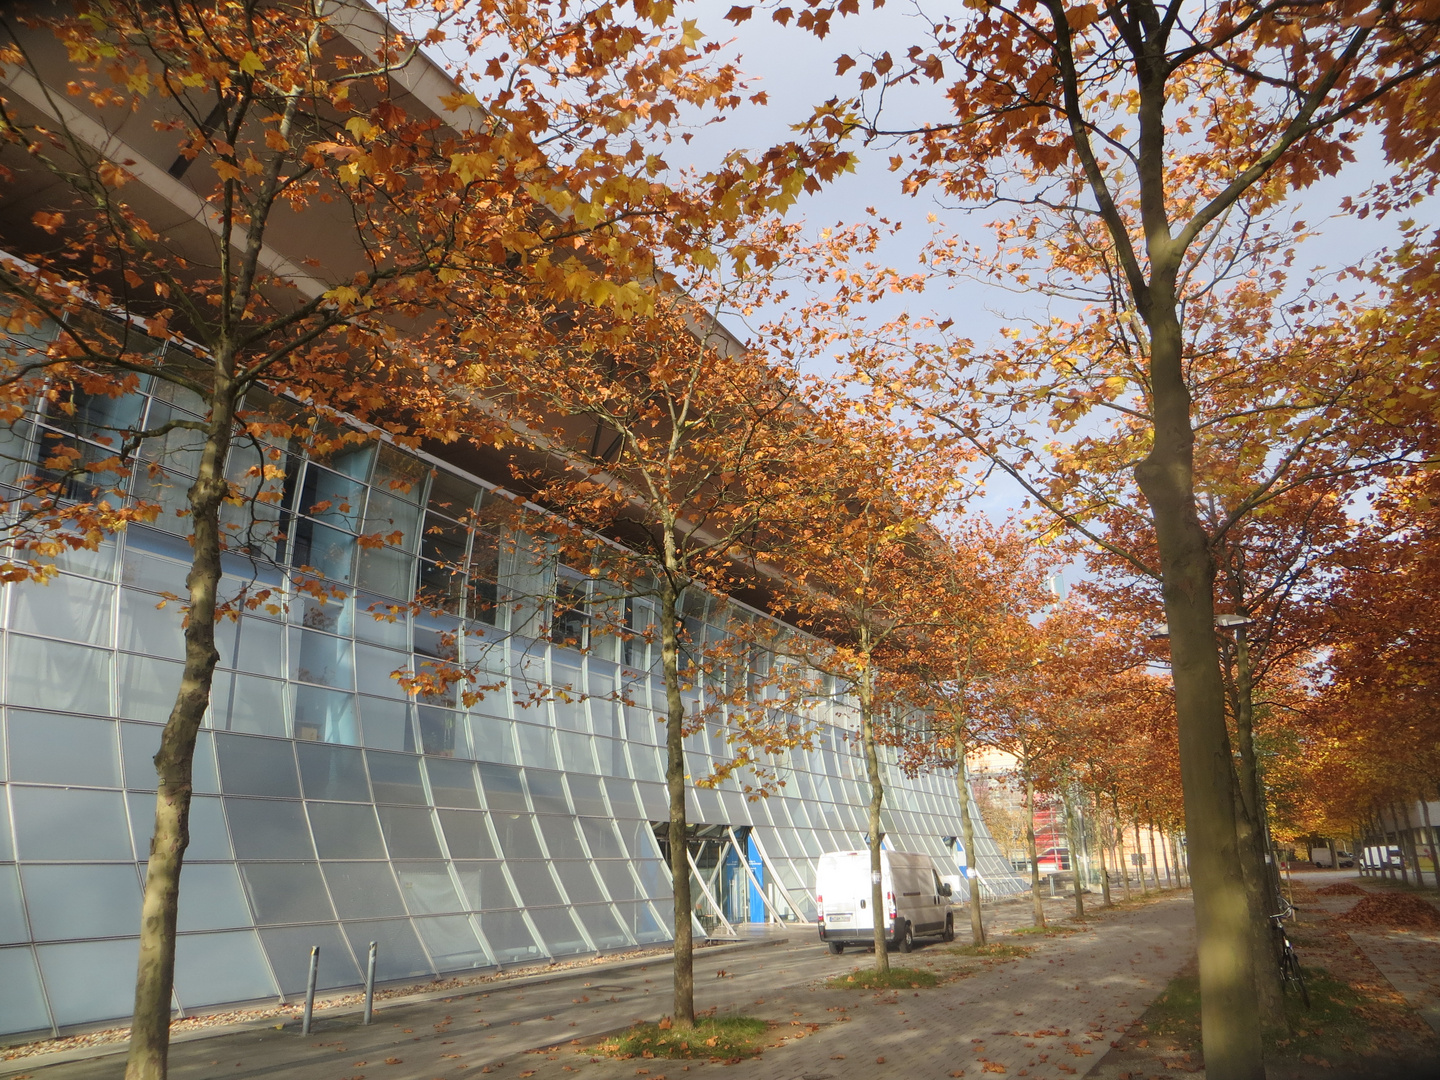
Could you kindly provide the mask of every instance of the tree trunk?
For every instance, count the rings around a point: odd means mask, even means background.
[[[1404,838],[1399,815],[1396,809],[1396,804],[1392,801],[1390,805],[1391,819],[1394,825],[1395,847],[1399,848],[1401,853],[1400,857],[1399,874],[1401,882],[1409,886],[1409,875],[1406,865]]]
[[[1034,786],[1028,775],[1029,764],[1027,759],[1025,763],[1026,772],[1025,787],[1025,801],[1027,816],[1027,847],[1031,870],[1033,917],[1034,927],[1043,928],[1047,925],[1040,888],[1040,875],[1038,869],[1038,855],[1034,827]]]
[[[1080,878],[1079,849],[1076,817],[1070,791],[1067,791],[1064,797],[1064,810],[1066,818],[1066,834],[1070,853],[1075,919],[1083,921],[1085,916],[1082,883]]]
[[[668,575],[661,575],[660,609],[662,666],[667,706],[667,763],[666,774],[670,816],[668,831],[673,894],[674,940],[674,977],[673,1024],[678,1028],[693,1027],[694,1020],[693,936],[685,797],[686,777],[684,746],[684,703],[680,693],[678,614],[680,591]],[[667,561],[671,561],[672,531],[666,530]]]
[[[1156,827],[1152,819],[1147,825],[1151,871],[1156,893],[1163,892],[1159,874],[1160,867],[1156,847]]]
[[[1169,836],[1161,829],[1160,836],[1160,850],[1164,862],[1166,883],[1167,887],[1173,890],[1176,886],[1172,871],[1169,848]]]
[[[868,653],[869,635],[867,626],[862,621],[860,634],[863,666],[857,688],[860,707],[862,742],[871,794],[868,813],[869,831],[868,839],[871,875],[871,902],[876,971],[883,972],[890,970],[885,923],[886,908],[883,893],[881,815],[884,791],[879,766],[873,714],[874,702],[874,672]]]
[[[953,727],[957,758],[957,785],[959,792],[961,812],[962,838],[966,853],[966,880],[969,912],[973,945],[980,946],[986,944],[978,868],[974,863],[975,855],[974,831],[966,759],[965,733],[963,724],[957,721]]]
[[[1209,1080],[1264,1080],[1258,1008],[1253,978],[1247,901],[1236,839],[1231,754],[1214,622],[1214,570],[1207,536],[1197,514],[1194,493],[1194,437],[1183,357],[1184,347],[1174,283],[1183,254],[1171,238],[1164,193],[1165,88],[1163,75],[1145,68],[1141,78],[1140,122],[1142,127],[1141,213],[1145,223],[1152,278],[1135,301],[1150,333],[1149,372],[1154,442],[1134,474],[1151,511],[1161,564],[1162,590],[1169,635],[1187,835],[1190,839],[1198,945],[1203,1049]]]
[[[1100,879],[1103,905],[1108,908],[1112,906],[1112,900],[1106,854],[1107,838],[1100,808],[1100,800],[1098,792],[1095,797],[1098,848],[1100,863]]]
[[[208,709],[213,673],[219,658],[215,643],[215,617],[221,570],[220,507],[229,490],[224,470],[234,427],[233,357],[227,353],[217,356],[211,411],[197,476],[188,493],[192,527],[192,565],[186,580],[188,604],[185,632],[185,663],[179,688],[154,761],[158,778],[154,826],[144,884],[133,1018],[125,1074],[126,1080],[164,1080],[168,1072],[168,1051],[174,972],[179,885],[184,853],[189,841],[188,820],[191,802],[194,749],[199,728]]]
[[[1140,821],[1138,815],[1134,820],[1134,832],[1136,851],[1140,858],[1139,879],[1142,895],[1149,897],[1150,891],[1146,877],[1146,867],[1144,863],[1145,856],[1140,831]]]
[[[1130,901],[1132,896],[1129,873],[1129,861],[1126,856],[1123,821],[1118,806],[1118,798],[1112,794],[1112,808],[1114,813],[1115,827],[1118,849],[1118,859],[1122,878],[1125,900]]]

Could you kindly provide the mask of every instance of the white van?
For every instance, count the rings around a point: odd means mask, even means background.
[[[936,934],[946,941],[954,940],[953,914],[950,909],[951,885],[941,880],[929,854],[881,850],[882,895],[885,899],[884,928],[892,949],[909,952],[917,935]],[[846,945],[872,945],[874,928],[869,850],[830,852],[820,856],[816,877],[816,896],[820,937],[834,954],[840,954]]]

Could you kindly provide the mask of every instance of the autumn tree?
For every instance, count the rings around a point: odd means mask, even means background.
[[[9,350],[2,375],[4,420],[13,427],[37,400],[78,435],[45,445],[39,470],[17,475],[8,576],[42,575],[56,547],[94,546],[108,527],[179,513],[194,555],[185,590],[185,667],[156,762],[160,783],[144,898],[129,1078],[165,1076],[179,878],[188,832],[192,753],[217,663],[214,621],[235,603],[218,594],[223,551],[263,558],[285,539],[275,512],[285,442],[332,451],[363,437],[354,429],[318,424],[282,402],[298,397],[316,414],[367,420],[402,439],[496,439],[497,424],[469,403],[434,341],[450,342],[449,319],[488,314],[470,352],[507,356],[531,339],[536,328],[509,316],[515,296],[602,307],[621,317],[646,305],[633,280],[666,282],[654,253],[667,243],[672,265],[712,249],[715,198],[689,199],[657,175],[656,149],[681,108],[722,109],[736,101],[733,71],[706,64],[693,26],[671,24],[669,8],[643,2],[595,13],[551,4],[398,4],[390,14],[417,27],[413,37],[366,5],[271,1],[167,6],[129,2],[7,10],[0,25],[0,133],[6,201],[29,200],[30,221],[6,220],[0,294],[9,328],[33,344]],[[128,395],[153,382],[189,405],[143,430],[122,406]],[[458,86],[420,52],[448,41],[476,63]],[[129,478],[162,476],[180,449],[188,469],[161,495]],[[320,559],[302,575],[322,594],[335,586]],[[382,549],[394,531],[381,523],[366,542]],[[248,504],[264,533],[230,511]],[[236,453],[237,439],[261,447],[248,459]],[[244,602],[274,602],[263,588]]]
[[[1215,1078],[1259,1080],[1263,1064],[1248,954],[1245,895],[1237,856],[1222,683],[1213,622],[1213,561],[1195,500],[1195,428],[1184,352],[1190,272],[1214,248],[1246,245],[1245,220],[1354,158],[1352,144],[1362,131],[1383,127],[1391,159],[1431,160],[1435,132],[1413,112],[1414,97],[1432,95],[1436,26],[1420,5],[1319,5],[1300,12],[1283,4],[1186,6],[1143,0],[1103,7],[1044,0],[1038,3],[995,3],[922,21],[924,36],[902,55],[841,56],[836,70],[857,69],[858,95],[824,103],[814,121],[839,139],[851,134],[898,144],[893,163],[911,192],[933,188],[949,201],[981,207],[1011,201],[1018,214],[1000,225],[999,269],[1020,285],[1082,283],[1100,262],[1116,267],[1127,299],[1116,321],[1144,328],[1138,348],[1146,395],[1141,442],[1130,457],[1154,524],[1172,655],[1200,947],[1206,1067]],[[834,19],[859,11],[849,2],[775,8],[774,17],[824,36]],[[906,111],[906,85],[930,83],[943,89],[943,111],[926,116]],[[1044,390],[1053,354],[1041,353],[1036,386]],[[998,396],[982,377],[978,393]],[[737,20],[753,14],[745,7],[731,10]],[[1047,251],[1048,236],[1067,237]]]

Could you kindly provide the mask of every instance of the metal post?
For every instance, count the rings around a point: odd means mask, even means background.
[[[365,998],[363,1023],[367,1025],[372,1022],[374,997],[374,989],[377,955],[377,943],[373,941],[369,943],[367,968],[365,984]]]
[[[311,951],[308,977],[302,1024],[302,1035],[308,1036],[311,1031],[313,1009],[318,969],[319,946],[314,946]]]

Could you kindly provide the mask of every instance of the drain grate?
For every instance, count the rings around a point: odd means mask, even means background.
[[[629,991],[633,989],[632,987],[619,985],[605,984],[592,987],[590,989],[610,993]]]

